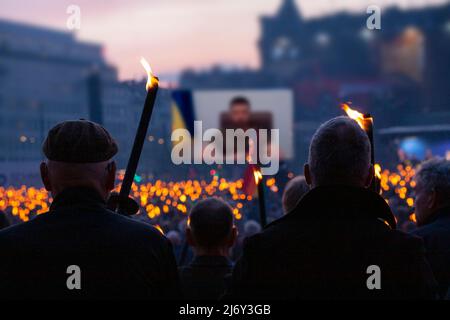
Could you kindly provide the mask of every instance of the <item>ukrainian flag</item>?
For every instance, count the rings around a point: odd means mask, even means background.
[[[172,92],[172,103],[171,107],[172,123],[172,131],[179,129],[187,129],[190,133],[192,137],[194,133],[194,125],[195,115],[192,96],[192,92],[189,90],[176,90]]]

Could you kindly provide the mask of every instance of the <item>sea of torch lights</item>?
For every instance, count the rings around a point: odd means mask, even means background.
[[[141,206],[140,214],[146,214],[150,220],[155,219],[164,214],[173,213],[186,215],[196,200],[214,196],[220,196],[229,202],[232,206],[235,219],[240,220],[243,216],[245,204],[253,200],[253,196],[244,194],[244,180],[230,181],[213,174],[209,181],[203,180],[168,181],[157,180],[153,182],[135,182],[132,187],[131,195]],[[23,221],[27,221],[34,216],[48,211],[52,198],[44,188],[28,187],[24,185],[18,188],[12,187],[0,187],[0,210],[5,212]],[[377,167],[379,174],[382,195],[388,203],[395,197],[399,202],[412,209],[414,205],[413,195],[412,191],[415,186],[414,176],[415,170],[412,166],[399,164],[394,172],[383,168]],[[265,182],[267,188],[276,194],[279,190],[275,178],[268,178]],[[120,181],[123,177],[123,173],[119,172],[119,183],[115,191],[120,190]],[[415,221],[415,216],[413,212],[409,217],[411,221]]]
[[[158,180],[146,183],[142,183],[135,182],[132,186],[131,195],[139,204],[141,208],[139,214],[146,214],[149,219],[154,219],[163,214],[174,212],[178,214],[187,215],[190,208],[196,200],[214,196],[219,196],[227,200],[232,205],[234,217],[238,220],[242,219],[242,212],[245,202],[249,202],[253,200],[253,196],[244,194],[244,183],[243,179],[235,181],[229,181],[224,178],[220,178],[214,174],[209,181],[204,180],[166,181]],[[1,210],[23,221],[27,221],[34,216],[48,211],[52,199],[48,192],[43,188],[28,187],[24,185],[18,188],[10,187],[0,187],[0,210]],[[278,190],[275,178],[270,178],[266,180],[266,187],[273,192],[277,194]],[[123,180],[123,173],[119,172],[119,181]],[[120,191],[120,182],[118,183],[115,191]]]

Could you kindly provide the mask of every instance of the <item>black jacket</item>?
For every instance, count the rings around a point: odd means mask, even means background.
[[[428,221],[427,225],[419,228],[412,233],[422,238],[423,238],[427,254],[428,260],[439,287],[439,293],[441,297],[445,297],[450,287],[450,207],[445,207],[434,214],[432,220]]]
[[[424,256],[423,244],[420,239],[392,229],[383,220],[393,221],[393,216],[386,202],[378,195],[366,189],[338,186],[340,187],[319,187],[312,190],[303,197],[294,210],[266,227],[263,232],[248,239],[244,246],[243,256],[238,262],[233,273],[231,290],[228,297],[233,298],[260,299],[391,299],[414,298],[434,298],[434,280]],[[381,290],[368,290],[367,281],[373,273],[366,270],[372,265],[379,266],[381,273]]]
[[[15,299],[62,299],[93,298],[98,299],[133,298],[144,299],[149,298],[164,299],[178,297],[178,278],[176,264],[169,241],[153,227],[120,215],[106,209],[104,201],[94,190],[83,188],[72,188],[64,191],[55,198],[48,213],[40,215],[28,222],[5,229],[0,232],[0,298]],[[81,289],[69,290],[66,284],[67,280],[73,273],[67,274],[67,268],[72,265],[78,266],[81,271]]]
[[[227,280],[232,270],[232,264],[227,258],[220,256],[196,256],[189,265],[180,268],[179,270],[181,286],[184,298],[191,300],[217,300],[224,295],[227,285]]]

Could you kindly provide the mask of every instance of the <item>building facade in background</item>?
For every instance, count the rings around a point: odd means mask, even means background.
[[[295,129],[297,162],[305,162],[310,138],[321,121],[342,114],[339,105],[350,100],[358,108],[375,116],[378,127],[408,126],[450,123],[450,93],[448,86],[450,77],[450,4],[403,10],[395,7],[385,8],[381,10],[381,30],[370,30],[365,26],[369,15],[364,12],[360,14],[344,12],[308,19],[303,18],[294,0],[282,0],[275,15],[260,17],[261,34],[257,44],[260,55],[260,68],[253,70],[226,70],[216,66],[209,71],[195,72],[187,69],[180,77],[181,87],[202,89],[225,88],[283,87],[292,89],[295,97]],[[443,134],[449,135],[450,131]]]
[[[128,158],[145,96],[145,84],[133,82],[122,83],[118,81],[115,68],[107,63],[104,59],[101,45],[77,41],[72,33],[31,26],[0,20],[0,185],[27,183],[39,183],[38,164],[42,160],[41,145],[49,129],[57,123],[64,120],[85,118],[103,124],[117,140],[121,149],[117,157],[119,167],[124,167]],[[168,143],[157,144],[169,136],[170,118],[167,96],[162,89],[158,99],[158,104],[167,105],[163,109],[157,108],[154,114],[157,125],[153,124],[150,134],[154,136],[155,146],[161,148]],[[140,169],[147,171],[151,169],[153,162],[143,159]],[[149,152],[144,150],[143,157]]]

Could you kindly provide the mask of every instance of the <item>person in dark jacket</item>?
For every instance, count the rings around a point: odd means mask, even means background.
[[[112,158],[117,152],[117,145],[107,131],[99,125],[89,121],[81,120],[62,122],[51,129],[43,145],[43,151],[48,160],[41,164],[41,176],[46,189],[51,193],[54,199],[48,212],[38,216],[31,221],[0,231],[0,299],[167,299],[178,297],[179,289],[177,270],[170,243],[153,227],[118,214],[106,208],[106,200],[110,191],[114,188],[116,166]]]
[[[424,256],[424,248],[420,239],[395,230],[395,220],[386,202],[377,194],[367,189],[373,176],[373,168],[370,163],[370,144],[367,136],[356,122],[346,117],[337,117],[321,125],[313,137],[310,145],[309,162],[305,166],[305,178],[312,188],[290,213],[268,225],[261,233],[249,238],[245,244],[242,257],[237,263],[233,272],[232,283],[227,299],[389,299],[434,298],[434,280]]]
[[[198,202],[192,209],[189,216],[189,224],[186,230],[186,235],[188,243],[193,249],[194,253],[194,259],[186,267],[181,267],[179,271],[182,291],[185,298],[189,300],[218,300],[225,292],[227,285],[227,281],[232,270],[232,264],[229,258],[230,250],[236,239],[237,231],[233,223],[233,216],[232,209],[227,203],[220,199],[216,198],[211,198]]]
[[[440,297],[445,297],[450,286],[450,161],[443,159],[433,159],[425,162],[421,165],[415,177],[416,182],[415,193],[415,211],[418,228],[412,233],[423,238],[427,252],[427,257],[439,286],[439,293]]]

